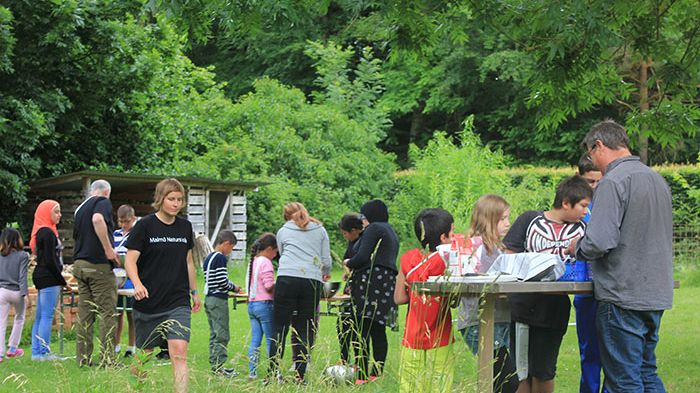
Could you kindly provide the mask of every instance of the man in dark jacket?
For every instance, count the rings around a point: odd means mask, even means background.
[[[111,185],[105,180],[97,180],[91,184],[89,197],[76,209],[73,234],[75,242],[73,273],[78,282],[79,293],[77,326],[76,355],[79,366],[92,365],[93,339],[93,326],[96,316],[100,318],[99,325],[99,338],[101,354],[98,363],[104,367],[114,364],[115,355],[114,346],[117,319],[116,310],[117,300],[116,279],[112,270],[113,266],[119,266],[120,262],[113,246],[113,233],[112,206],[109,198],[111,191]]]

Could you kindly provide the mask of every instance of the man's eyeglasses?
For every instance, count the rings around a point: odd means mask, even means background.
[[[594,150],[595,150],[597,146],[595,145],[587,151],[587,153],[586,157],[589,161],[593,162],[592,161],[591,155]]]

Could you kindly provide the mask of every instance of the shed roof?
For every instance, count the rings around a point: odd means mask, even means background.
[[[90,170],[85,170],[52,177],[40,179],[30,183],[31,190],[53,190],[82,191],[85,179],[89,179],[93,180],[102,179],[106,180],[111,183],[112,188],[118,188],[134,186],[141,184],[155,184],[162,180],[171,176],[125,173]],[[177,176],[177,179],[186,186],[199,186],[211,189],[228,190],[255,190],[258,186],[270,184],[266,182],[238,181],[220,180],[209,178],[186,176]]]

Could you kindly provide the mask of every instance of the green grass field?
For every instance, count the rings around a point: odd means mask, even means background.
[[[309,386],[301,387],[291,384],[263,387],[260,381],[247,382],[247,347],[250,334],[246,305],[240,305],[231,314],[231,338],[229,353],[231,364],[242,373],[235,379],[225,379],[211,375],[208,363],[208,328],[204,311],[193,315],[192,337],[189,353],[190,377],[190,392],[318,391],[331,388],[320,378],[324,367],[338,362],[339,351],[335,329],[336,317],[321,316],[321,329],[308,376]],[[148,367],[149,376],[145,385],[140,390],[135,387],[127,368],[115,370],[79,369],[72,358],[64,362],[38,363],[30,361],[28,341],[24,340],[21,345],[28,353],[21,359],[6,359],[0,366],[0,392],[127,392],[132,391],[155,392],[171,391],[171,368],[169,364],[159,365],[153,364]],[[697,345],[700,339],[700,274],[697,270],[688,270],[677,276],[682,286],[675,291],[674,308],[664,315],[657,352],[659,372],[669,392],[685,393],[700,390],[700,352]],[[577,392],[579,375],[578,350],[574,325],[570,326],[560,352],[556,382],[556,392]],[[352,391],[393,392],[398,390],[398,370],[401,333],[388,331],[389,355],[384,378],[365,387],[334,388],[334,391]],[[457,359],[453,392],[476,392],[475,359],[459,339],[454,346]],[[65,356],[75,355],[74,335],[69,333],[65,345]],[[231,273],[234,278],[242,276],[244,268],[234,268]],[[54,351],[58,350],[57,336],[53,335],[52,347]],[[285,370],[290,367],[289,350],[283,365]],[[30,315],[24,330],[32,329]],[[402,307],[402,322],[406,308]]]

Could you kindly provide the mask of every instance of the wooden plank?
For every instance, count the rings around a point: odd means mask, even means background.
[[[245,195],[232,195],[231,202],[232,204],[236,204],[240,205],[241,204],[245,205],[247,199]]]
[[[232,205],[231,208],[232,214],[240,215],[241,214],[246,214],[246,205]]]
[[[228,229],[229,229],[235,232],[246,232],[247,226],[245,223],[234,223],[236,224],[231,224]]]
[[[232,224],[237,223],[246,223],[247,221],[247,215],[245,214],[232,214],[231,217],[231,222]]]
[[[188,207],[188,214],[191,215],[202,215],[204,218],[205,210],[204,206],[200,205],[199,206],[197,205],[193,206],[191,205],[189,206]]]
[[[226,201],[224,202],[222,210],[219,215],[216,226],[212,234],[211,233],[210,241],[213,243],[220,230],[224,220],[226,218],[226,214],[229,208],[231,195],[229,194],[227,197]]]
[[[205,196],[203,195],[190,195],[189,199],[188,200],[188,205],[192,206],[193,205],[204,205],[205,203]]]

